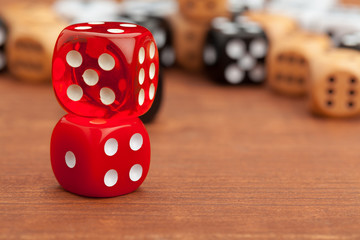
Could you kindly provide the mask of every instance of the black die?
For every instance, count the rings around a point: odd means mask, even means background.
[[[249,83],[259,84],[264,82],[266,75],[266,70],[265,61],[268,50],[268,40],[262,28],[257,24],[244,18],[237,22],[232,22],[225,18],[217,18],[213,21],[211,29],[208,34],[204,50],[204,60],[207,72],[210,73],[210,77],[219,82],[236,85],[240,84]]]
[[[6,66],[5,48],[6,41],[7,39],[7,29],[3,21],[0,18],[0,71],[4,70]]]

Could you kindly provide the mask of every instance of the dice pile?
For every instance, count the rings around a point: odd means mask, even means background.
[[[138,117],[148,111],[154,100],[158,84],[159,66],[157,46],[151,33],[145,28],[136,24],[116,22],[92,22],[72,25],[65,28],[60,34],[55,46],[52,64],[52,78],[55,94],[59,102],[68,113],[58,123],[55,127],[51,139],[51,164],[57,180],[63,188],[76,194],[93,197],[111,197],[129,193],[135,191],[144,180],[149,170],[150,158],[150,143],[148,134],[142,122]]]
[[[347,61],[346,56],[357,57],[360,46],[359,8],[348,7],[357,2],[353,0],[325,0],[321,1],[303,0],[270,0],[180,0],[134,1],[126,0],[119,2],[112,0],[102,1],[90,0],[57,0],[54,5],[24,4],[15,4],[3,8],[0,12],[9,29],[6,44],[6,59],[9,71],[18,78],[33,83],[46,82],[51,74],[50,62],[53,44],[61,28],[69,24],[102,20],[133,23],[146,27],[153,35],[159,51],[159,60],[161,67],[166,68],[176,65],[185,70],[196,71],[205,70],[209,78],[220,83],[234,85],[266,83],[269,88],[278,93],[289,96],[309,96],[312,111],[327,116],[350,116],[360,114],[356,88],[357,72],[346,68],[342,70],[352,76],[348,81],[352,84],[344,90],[339,90],[337,84],[329,85],[326,94],[320,94],[321,98],[311,96],[322,91],[315,89],[321,85],[313,83],[324,79],[318,79],[322,69],[328,69],[333,65],[323,59],[331,59],[341,68]],[[156,97],[152,108],[145,115],[140,117],[145,122],[151,122],[158,112],[162,99],[162,69],[158,70],[159,77]],[[334,69],[325,79],[329,82],[346,81]],[[335,110],[339,104],[346,105],[347,113],[341,114]],[[0,70],[4,64],[2,53],[4,44],[0,41]],[[0,22],[0,40],[2,26]],[[320,63],[325,65],[318,67]],[[320,102],[313,104],[315,100]]]
[[[318,115],[329,117],[348,117],[355,116],[360,114],[359,93],[360,74],[356,66],[359,64],[360,56],[358,45],[360,42],[358,32],[352,32],[348,34],[334,34],[338,37],[332,39],[325,34],[311,32],[304,29],[288,20],[279,25],[273,19],[279,18],[277,14],[273,14],[268,12],[251,12],[246,14],[250,18],[262,25],[269,37],[270,44],[270,49],[267,58],[267,83],[268,87],[278,93],[289,96],[307,96],[310,111]],[[338,39],[340,44],[334,45],[336,39]]]

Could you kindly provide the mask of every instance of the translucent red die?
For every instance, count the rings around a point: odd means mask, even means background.
[[[148,134],[144,126],[139,118],[123,119],[114,117],[109,119],[97,119],[81,117],[71,114],[67,114],[57,124],[54,129],[52,134],[50,151],[51,155],[51,165],[56,178],[62,187],[70,192],[85,196],[96,197],[111,197],[126,194],[135,191],[145,179],[149,169],[150,161],[150,143]]]
[[[60,34],[54,48],[52,75],[54,91],[59,102],[68,112],[81,116],[107,118],[117,115],[124,118],[140,116],[150,109],[154,98],[158,83],[158,74],[159,70],[158,51],[152,34],[145,28],[135,24],[115,22],[92,22],[67,26]]]

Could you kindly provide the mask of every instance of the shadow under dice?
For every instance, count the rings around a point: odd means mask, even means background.
[[[87,117],[110,117],[114,115],[119,115],[123,117],[137,117],[145,113],[151,106],[156,92],[159,67],[157,48],[152,34],[145,28],[135,24],[113,22],[109,23],[96,22],[71,25],[63,30],[58,39],[55,47],[53,61],[53,85],[58,101],[68,112]]]
[[[143,124],[137,117],[130,120],[112,119],[97,119],[85,118],[69,114],[60,119],[53,132],[51,142],[51,162],[53,170],[57,180],[63,188],[71,192],[81,195],[93,197],[109,197],[121,195],[129,193],[137,189],[144,180],[149,170],[150,158],[150,144],[147,132]]]

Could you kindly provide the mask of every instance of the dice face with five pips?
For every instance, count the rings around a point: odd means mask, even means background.
[[[225,18],[216,18],[213,22],[212,27],[208,34],[203,56],[206,68],[212,78],[217,81],[223,83],[236,85],[246,83],[263,83],[266,77],[265,60],[268,50],[268,40],[262,28],[257,24],[247,19],[237,22],[231,22]]]
[[[54,91],[59,102],[69,113],[60,120],[54,129],[51,140],[51,160],[53,171],[58,181],[63,188],[76,194],[93,197],[111,197],[126,194],[136,190],[144,180],[149,169],[150,159],[150,142],[146,129],[138,117],[147,112],[153,103],[158,85],[159,65],[157,46],[151,33],[145,28],[132,23],[118,22],[91,22],[77,24],[66,27],[60,34],[54,49],[52,74]]]
[[[143,114],[150,108],[155,96],[159,69],[157,46],[151,33],[145,28],[135,24],[112,22],[92,22],[72,25],[64,29],[60,35],[55,47],[53,61],[53,84],[56,96],[61,105],[69,112],[86,117],[110,117],[114,115],[119,115],[123,117],[137,117]]]

